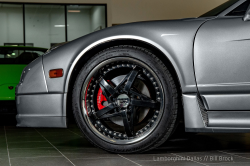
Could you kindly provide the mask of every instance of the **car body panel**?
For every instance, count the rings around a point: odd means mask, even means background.
[[[154,46],[163,52],[172,63],[176,70],[182,87],[182,92],[196,92],[196,85],[194,75],[192,55],[193,53],[193,40],[198,29],[209,18],[203,18],[201,19],[188,19],[169,21],[158,21],[127,24],[121,26],[117,26],[96,32],[85,36],[68,43],[54,50],[50,53],[44,56],[44,67],[45,73],[48,73],[50,69],[58,68],[62,68],[65,74],[64,77],[56,79],[50,79],[48,75],[49,74],[45,74],[48,86],[48,91],[51,93],[63,93],[68,91],[68,83],[73,70],[76,63],[79,58],[84,55],[85,52],[99,44],[111,41],[111,40],[126,39],[132,39],[146,42]]]
[[[17,126],[24,127],[66,127],[66,112],[63,112],[62,106],[63,104],[63,94],[33,94],[29,95],[18,95],[16,98],[16,103],[19,111],[17,117],[16,116],[17,122]]]
[[[190,94],[183,94],[182,96],[184,108],[184,114],[185,120],[184,118],[185,126],[186,128],[199,129],[205,128],[206,125],[205,124],[202,118],[201,112],[201,108],[199,106],[197,97],[197,93],[192,93]]]
[[[249,31],[250,25],[250,21],[243,21],[242,17],[225,17],[227,18],[220,17],[205,23],[199,30],[195,39],[194,52],[194,62],[197,85],[200,94],[205,96],[207,100],[209,110],[233,110],[231,109],[240,110],[250,110],[250,104],[238,104],[237,101],[245,101],[243,95],[250,92],[250,64],[249,66],[250,58],[249,54],[250,50],[250,35]],[[221,95],[222,92],[226,95]]]
[[[250,67],[247,65],[250,60],[248,55],[250,46],[248,48],[250,37],[248,31],[249,22],[243,22],[243,17],[225,17],[226,14],[246,0],[240,0],[217,16],[205,18],[199,18],[175,20],[143,22],[127,24],[105,29],[82,37],[58,47],[49,51],[42,57],[33,62],[26,67],[22,76],[20,84],[17,87],[17,104],[18,112],[17,119],[19,127],[66,127],[66,103],[68,95],[69,85],[71,77],[77,64],[82,57],[91,56],[85,59],[95,55],[87,55],[88,51],[93,49],[102,44],[125,39],[148,43],[163,53],[173,66],[180,83],[183,103],[185,127],[187,132],[250,132],[250,127],[249,123],[244,124],[239,122],[250,120],[250,115],[248,99],[250,77],[249,72]],[[64,73],[63,77],[57,78],[50,78],[48,72],[53,69],[63,69]],[[222,116],[227,113],[226,119]],[[41,103],[49,103],[45,106]],[[241,105],[236,102],[243,102]],[[241,58],[236,59],[236,55]],[[58,124],[54,124],[55,120]]]
[[[40,109],[33,109],[38,107],[52,112],[54,111],[52,107],[45,108],[41,106],[39,102],[46,103],[45,99],[50,99],[51,96],[55,97],[55,94],[62,95],[60,98],[63,102],[54,102],[54,105],[61,110],[61,117],[63,118],[66,113],[66,103],[69,79],[77,61],[88,50],[99,44],[113,40],[124,39],[134,39],[150,43],[163,52],[176,68],[175,68],[181,83],[183,92],[196,92],[197,90],[194,75],[192,53],[193,40],[198,29],[203,23],[210,18],[201,18],[199,19],[187,19],[171,21],[160,21],[129,24],[106,29],[83,37],[75,40],[55,49],[50,51],[27,66],[23,72],[20,83],[17,88],[17,106],[18,110],[25,110],[24,112],[18,111],[17,120],[19,126],[31,126],[31,124],[36,127],[41,126],[41,125],[46,127],[46,125],[42,125],[41,121],[34,121],[32,117],[38,118],[40,116],[44,116],[48,117],[47,123],[49,123],[49,119],[52,120],[53,115],[42,115]],[[43,95],[48,94],[48,97],[40,101],[33,99],[28,106],[26,100],[21,100],[21,98],[25,98],[26,95],[34,95],[34,99],[38,94]],[[57,69],[60,68],[64,70],[63,77],[57,78],[49,78],[49,71],[53,69]],[[64,122],[60,125],[55,127],[66,127]],[[184,49],[178,49],[180,44]],[[34,113],[31,117],[28,113],[32,112]],[[142,27],[148,27],[144,31]],[[145,36],[148,34],[147,38],[140,36]],[[186,31],[185,29],[183,25],[185,25]]]
[[[242,20],[242,17],[236,17],[230,18],[218,18],[205,23],[199,30],[196,37],[195,41],[194,50],[194,63],[195,67],[197,84],[200,94],[207,93],[220,93],[227,87],[226,91],[231,93],[242,92],[250,92],[250,64],[249,66],[250,58],[249,54],[250,50],[250,35],[249,30],[250,26],[250,22],[246,22]],[[243,88],[235,90],[233,87]],[[214,89],[216,87],[216,91]]]
[[[185,131],[188,132],[192,132],[213,133],[246,133],[250,132],[250,125],[248,122],[250,121],[250,111],[209,111],[205,110],[201,103],[199,101],[199,94],[195,93],[191,93],[193,94],[183,94],[182,98],[183,100],[184,109],[184,113]],[[247,123],[243,123],[243,122],[247,122]]]
[[[43,66],[42,61],[42,57],[39,57],[27,66],[25,68],[22,73],[20,82],[17,87],[16,89],[16,93],[19,95],[32,94],[41,94],[48,93],[47,86],[44,74]]]
[[[209,111],[208,114],[209,121],[208,126],[211,127],[220,127],[237,128],[250,128],[250,112],[248,111],[223,111],[225,112],[219,111]]]
[[[0,100],[4,101],[7,100],[15,100],[15,90],[16,86],[20,81],[20,79],[22,72],[27,65],[28,64],[21,64],[16,62],[14,58],[14,60],[13,63],[2,61],[0,63],[0,77],[1,75],[0,84]],[[35,51],[44,52],[48,49],[36,47],[16,46],[0,46],[0,48],[1,52],[10,51],[18,51],[14,53],[22,54],[18,52],[21,51],[26,50],[29,51]],[[7,53],[3,53],[4,56]],[[6,58],[9,59],[13,59],[11,58]]]
[[[15,100],[15,89],[17,85],[18,84],[14,84],[8,83],[10,84],[6,84],[0,85],[0,90],[1,94],[0,96],[0,100],[4,101],[9,100]]]
[[[0,64],[0,74],[1,78],[0,81],[0,100],[15,100],[15,88],[18,83],[19,83],[21,74],[26,65],[12,65]],[[12,89],[10,88],[8,87],[12,87]]]
[[[201,95],[203,99],[203,101],[207,110],[211,111],[216,110],[232,110],[230,111],[239,110],[245,110],[245,111],[249,110],[250,106],[250,95],[248,94],[210,94],[206,95]]]

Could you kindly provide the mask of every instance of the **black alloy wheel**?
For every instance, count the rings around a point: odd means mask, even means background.
[[[78,124],[83,133],[90,142],[99,147],[111,152],[122,153],[129,153],[142,152],[156,147],[163,143],[169,136],[173,130],[176,119],[177,111],[177,94],[175,85],[170,73],[165,66],[157,57],[141,48],[128,46],[121,46],[108,49],[96,55],[87,62],[80,72],[76,80],[73,92],[73,108],[75,117]]]

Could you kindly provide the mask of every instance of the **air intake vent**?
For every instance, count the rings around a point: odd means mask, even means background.
[[[204,105],[201,98],[199,97],[201,96],[197,96],[197,100],[199,105],[199,107],[201,111],[202,116],[205,126],[208,126],[208,115]]]

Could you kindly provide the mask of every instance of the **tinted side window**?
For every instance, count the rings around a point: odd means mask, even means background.
[[[228,14],[226,15],[229,16],[244,16],[249,6],[250,2],[249,0],[248,0],[236,8]]]

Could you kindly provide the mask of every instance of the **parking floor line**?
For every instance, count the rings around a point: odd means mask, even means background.
[[[35,129],[50,145],[51,143],[52,148],[53,147],[64,157],[73,165],[75,166],[75,164],[70,160],[60,151],[46,138],[38,131]]]
[[[9,152],[8,144],[6,130],[4,125],[5,138],[6,139],[7,151],[8,155],[9,165],[11,166],[11,164]]]
[[[72,133],[81,137],[84,138],[84,137],[68,129],[66,129]]]
[[[139,166],[143,166],[139,164],[123,156],[119,154],[117,155],[129,161],[134,163],[135,164]]]

